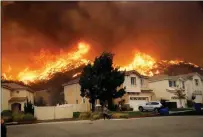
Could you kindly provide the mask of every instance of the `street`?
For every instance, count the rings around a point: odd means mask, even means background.
[[[75,122],[69,122],[47,123],[29,125],[8,126],[8,137],[203,137],[203,116],[188,116],[180,117],[178,116],[174,117],[165,117],[143,118],[138,119],[118,120],[101,120],[90,122],[91,121]]]

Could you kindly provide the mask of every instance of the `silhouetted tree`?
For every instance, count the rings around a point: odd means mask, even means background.
[[[114,55],[110,53],[102,53],[102,55],[101,56],[96,58],[93,65],[89,64],[85,67],[81,75],[80,82],[79,82],[81,86],[81,96],[85,96],[89,97],[93,107],[92,109],[94,112],[95,99],[99,99],[102,104],[107,101],[108,103],[108,108],[111,109],[112,105],[112,99],[122,97],[125,93],[125,88],[120,88],[118,91],[117,89],[124,81],[125,72],[121,72],[116,68],[113,67],[113,57]]]
[[[29,102],[27,98],[27,101],[24,105],[24,111],[25,115],[27,113],[33,114],[34,116],[34,107],[32,103],[31,102],[30,100]]]

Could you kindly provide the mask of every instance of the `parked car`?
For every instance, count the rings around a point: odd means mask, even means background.
[[[151,101],[153,102],[149,102],[139,105],[138,107],[139,111],[142,111],[140,112],[145,111],[152,111],[159,112],[159,110],[162,106],[163,105],[159,102],[161,101]]]

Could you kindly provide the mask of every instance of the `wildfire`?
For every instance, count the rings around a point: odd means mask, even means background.
[[[74,52],[68,53],[63,53],[65,52],[61,51],[60,55],[55,56],[51,56],[45,55],[47,53],[43,51],[40,52],[40,56],[38,57],[39,61],[43,61],[45,65],[40,69],[38,70],[30,70],[29,67],[25,68],[22,72],[19,73],[15,80],[23,81],[25,83],[33,82],[37,80],[41,80],[50,79],[53,74],[57,72],[63,72],[69,70],[71,70],[77,68],[82,65],[87,64],[89,61],[86,59],[82,58],[84,54],[88,53],[89,49],[90,46],[87,44],[83,42],[80,42],[78,45],[78,50]],[[5,73],[3,73],[4,78],[7,79],[13,79],[8,77],[7,78],[8,71]]]
[[[132,63],[131,63],[128,65],[120,68],[120,70],[124,70],[128,71],[131,70],[135,70],[139,72],[140,74],[145,75],[151,76],[154,74],[149,70],[153,69],[155,64],[156,64],[156,60],[150,56],[146,54],[138,52],[137,53],[136,52],[133,60]]]
[[[28,67],[23,70],[23,71],[19,72],[17,76],[15,77],[8,74],[13,70],[9,64],[8,70],[2,74],[3,77],[8,80],[16,80],[21,81],[27,84],[30,82],[34,82],[38,80],[47,80],[51,78],[56,72],[63,72],[71,70],[79,67],[86,64],[91,63],[89,60],[84,58],[84,54],[88,54],[90,47],[87,43],[81,42],[77,44],[77,51],[69,52],[68,53],[63,51],[61,51],[59,55],[54,55],[49,52],[49,51],[45,50],[41,50],[40,55],[33,58],[39,63],[43,66],[39,69],[35,70],[33,70]],[[182,63],[192,65],[197,68],[198,66],[192,63],[185,63],[184,61],[174,60],[166,60],[158,61],[154,58],[144,53],[139,52],[135,52],[134,59],[128,65],[124,66],[121,67],[120,70],[124,70],[128,71],[131,70],[135,70],[139,72],[141,74],[147,76],[152,76],[158,74],[159,74],[168,66]],[[71,77],[76,77],[82,73],[80,72],[75,74]],[[160,65],[162,66],[160,69]],[[202,67],[201,70],[203,70]]]

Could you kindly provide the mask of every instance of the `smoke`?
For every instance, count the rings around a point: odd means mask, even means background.
[[[202,53],[203,47],[202,45],[203,41],[203,18],[202,3],[198,2],[68,2],[15,2],[8,4],[4,4],[2,14],[2,50],[4,65],[9,63],[26,65],[30,63],[29,55],[37,54],[41,48],[49,49],[54,52],[60,49],[71,49],[74,44],[80,40],[87,41],[93,46],[91,48],[92,52],[90,59],[94,57],[104,50],[107,50],[116,53],[116,63],[129,63],[133,56],[133,51],[138,50],[149,54],[158,59],[183,59],[203,66],[203,57]]]

